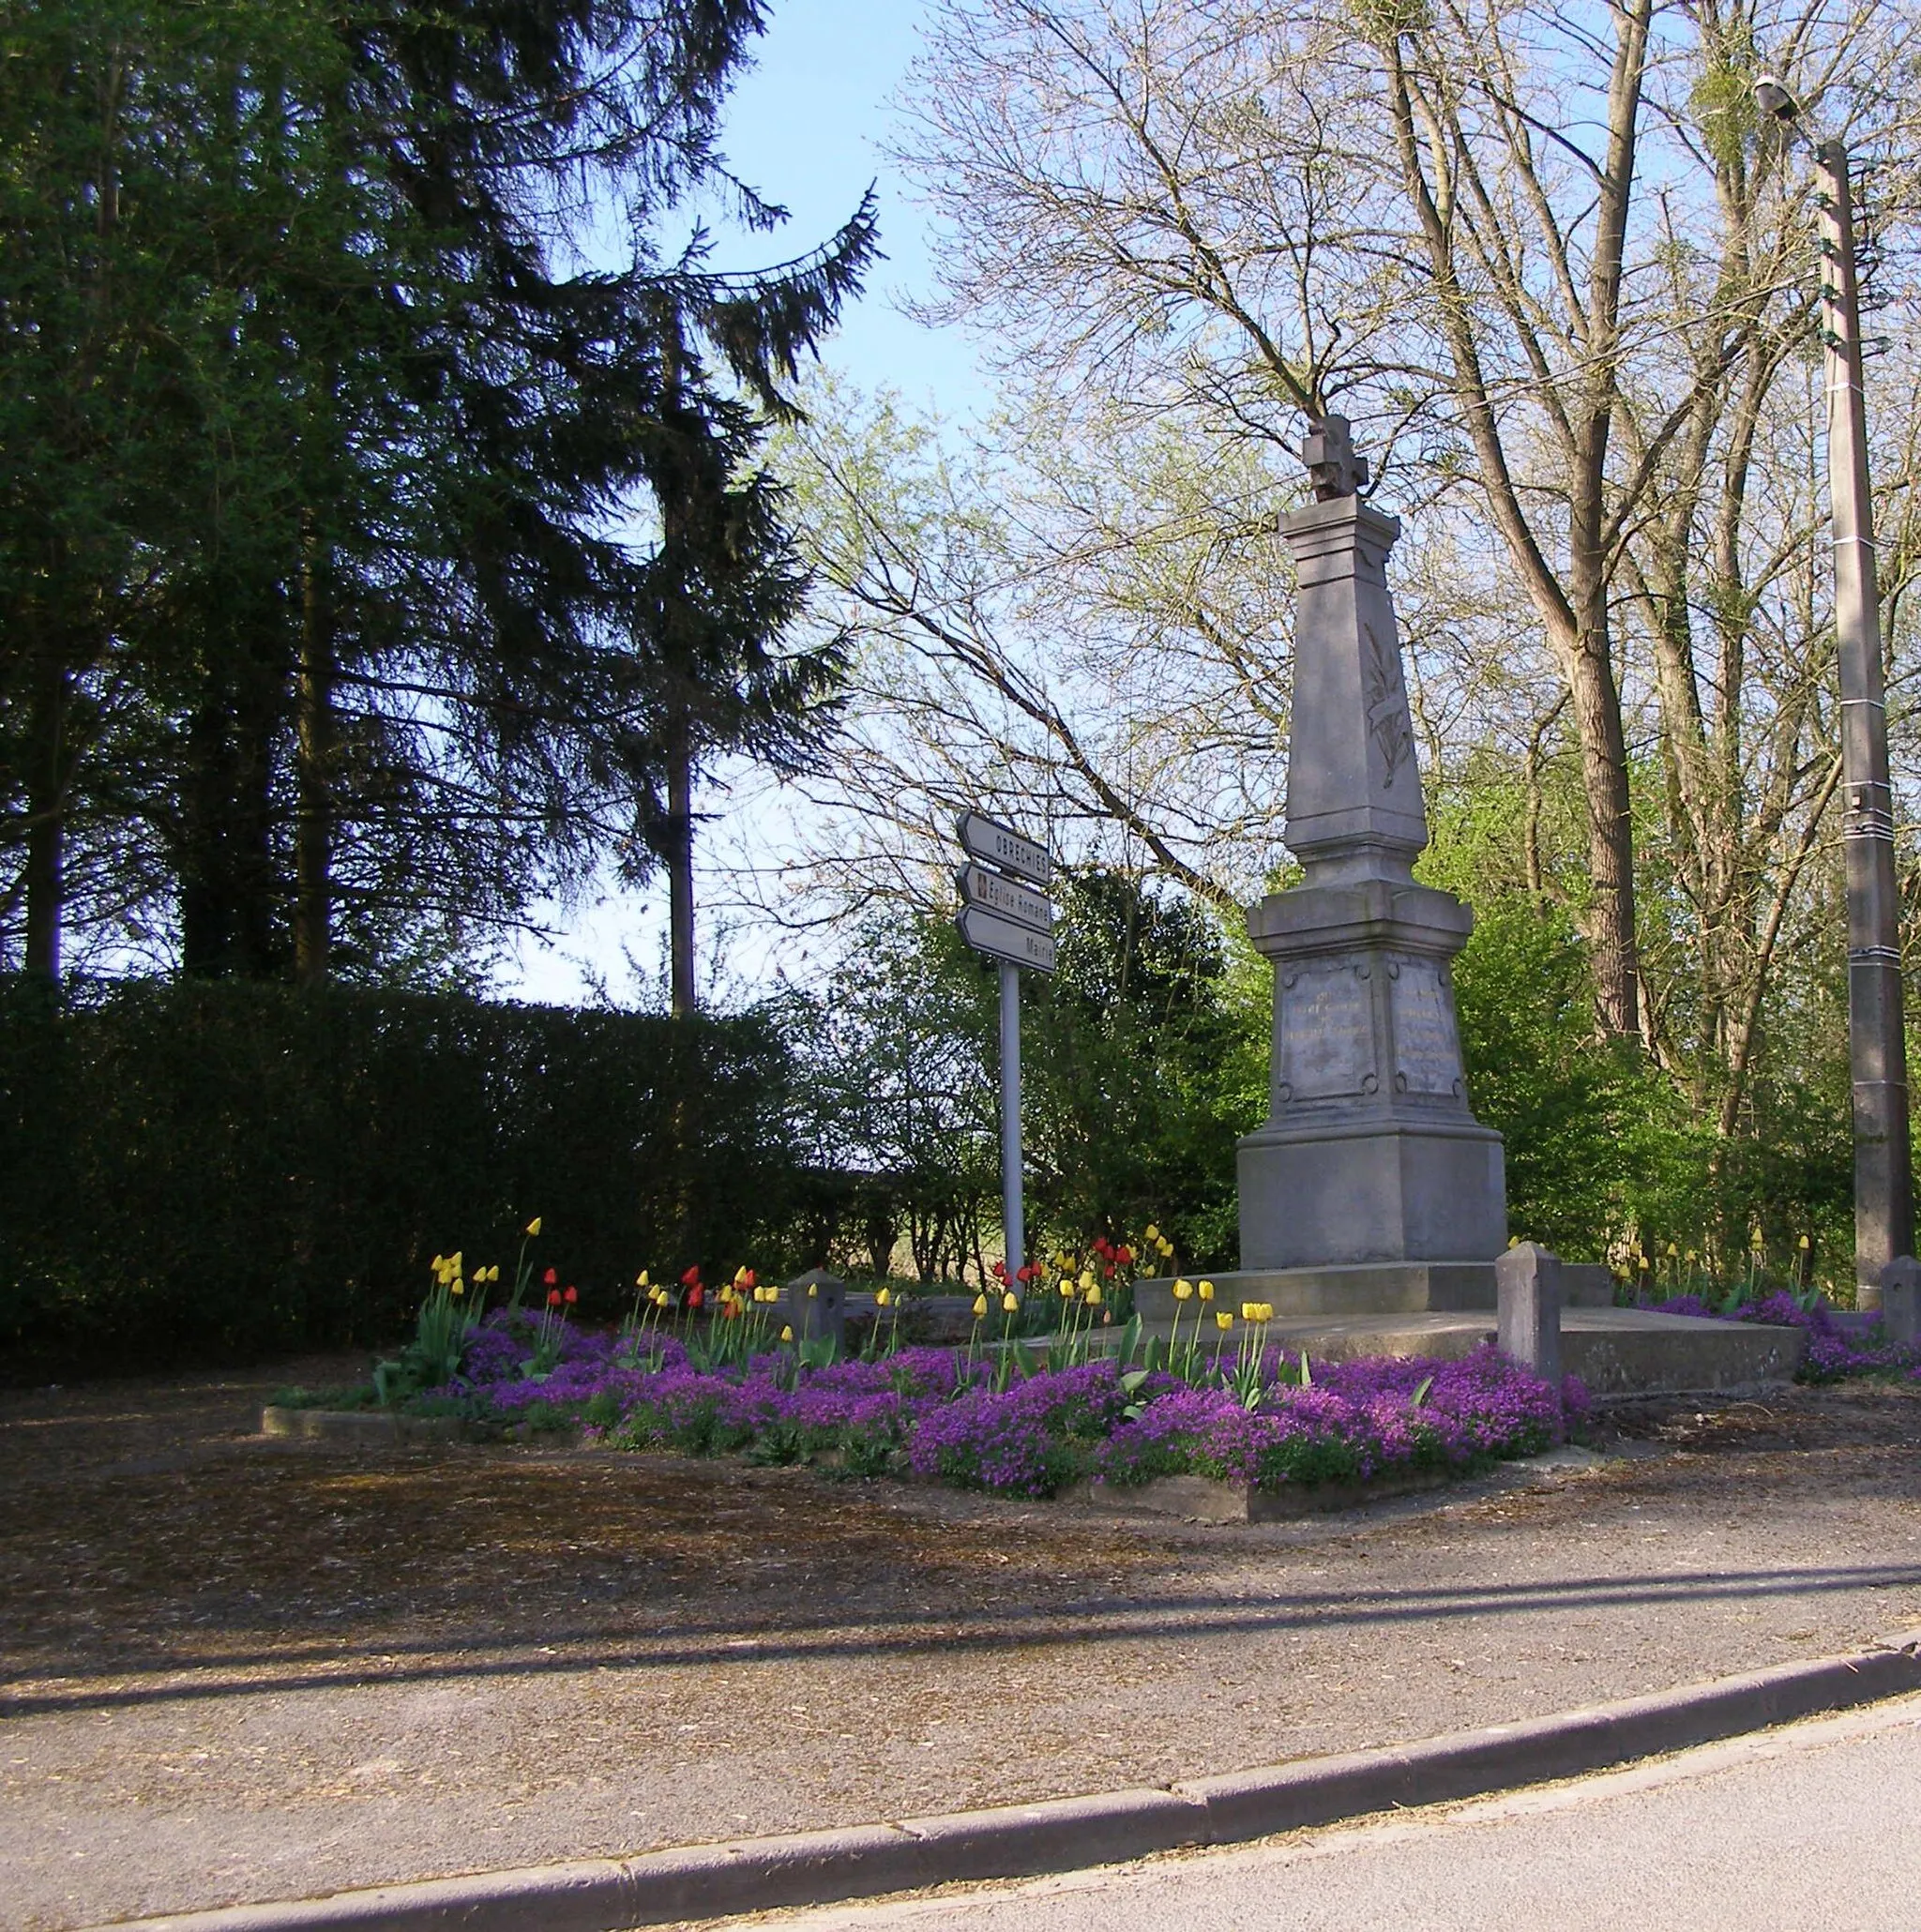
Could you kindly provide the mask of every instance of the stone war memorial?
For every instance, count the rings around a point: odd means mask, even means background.
[[[1429,837],[1387,564],[1402,526],[1360,496],[1369,475],[1345,419],[1332,414],[1314,425],[1303,451],[1315,499],[1280,521],[1299,571],[1285,841],[1305,872],[1301,883],[1263,899],[1248,913],[1248,933],[1276,974],[1269,1118],[1238,1144],[1240,1270],[1216,1278],[1222,1299],[1269,1304],[1289,1343],[1325,1355],[1464,1352],[1491,1336],[1499,1293],[1496,1262],[1509,1247],[1502,1136],[1475,1118],[1463,1064],[1450,970],[1473,931],[1473,913],[1452,894],[1416,883],[1412,868]],[[1566,1310],[1568,1366],[1598,1389],[1727,1386],[1788,1372],[1795,1338],[1781,1331],[1612,1307],[1612,1278],[1603,1266],[1564,1266],[1534,1247],[1551,1304]],[[1150,1322],[1172,1315],[1172,1281],[1142,1283],[1140,1306]]]
[[[1241,1260],[1262,1299],[1301,1313],[1369,1314],[1493,1306],[1493,1261],[1507,1237],[1501,1136],[1475,1121],[1466,1090],[1449,968],[1472,930],[1472,914],[1450,894],[1414,883],[1410,867],[1429,839],[1386,563],[1400,526],[1358,496],[1367,474],[1341,418],[1332,417],[1310,438],[1306,452],[1317,499],[1282,523],[1300,573],[1285,840],[1306,871],[1302,884],[1263,899],[1248,916],[1253,943],[1273,962],[1276,981],[1270,1119],[1239,1147]]]

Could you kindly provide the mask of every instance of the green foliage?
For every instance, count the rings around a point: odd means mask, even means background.
[[[560,1257],[582,1293],[582,1312],[612,1320],[626,1307],[638,1266],[670,1278],[690,1260],[728,1273],[747,1254],[778,1259],[797,1197],[788,1050],[764,1019],[702,1020],[477,1004],[455,998],[224,983],[75,983],[57,995],[38,980],[0,980],[0,1350],[15,1376],[256,1356],[275,1351],[387,1342],[413,1321],[431,1255],[462,1246],[471,1266],[511,1260],[525,1221],[541,1214],[543,1252]]]
[[[1059,882],[1059,973],[1022,975],[1022,1111],[1031,1254],[1060,1245],[1078,1250],[1095,1234],[1135,1238],[1153,1220],[1172,1238],[1183,1265],[1222,1265],[1237,1249],[1233,1142],[1264,1115],[1271,977],[1245,942],[1225,937],[1211,912],[1116,872],[1091,872]],[[969,951],[945,916],[874,927],[818,1002],[794,1002],[787,1019],[805,1039],[816,1138],[839,1168],[866,1175],[877,1200],[874,1249],[896,1228],[909,1232],[922,1280],[982,1255],[998,1259],[998,981],[994,967]]]
[[[1653,1083],[1640,1081],[1631,1058],[1595,1040],[1592,984],[1584,948],[1565,913],[1512,898],[1477,907],[1475,931],[1455,967],[1455,983],[1470,1094],[1477,1116],[1505,1136],[1509,1227],[1571,1259],[1595,1259],[1624,1207],[1623,1125],[1660,1098]]]
[[[1035,1201],[1046,1224],[1072,1243],[1099,1232],[1119,1240],[1154,1221],[1170,1236],[1184,1265],[1221,1265],[1238,1253],[1234,1141],[1265,1116],[1272,975],[1243,941],[1228,939],[1213,913],[1190,900],[1154,893],[1119,872],[1093,872],[1068,880],[1060,895],[1060,969],[1054,979],[1033,989],[1032,1048],[1023,1045],[1023,1074],[1030,1077]]]
[[[459,1374],[470,1336],[484,1314],[484,1295],[468,1301],[462,1285],[445,1274],[422,1303],[417,1313],[416,1334],[396,1357],[376,1364],[372,1381],[380,1403],[388,1407],[422,1391],[443,1387]]]

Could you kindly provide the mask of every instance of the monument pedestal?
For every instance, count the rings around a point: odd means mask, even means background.
[[[1275,962],[1276,996],[1270,1120],[1240,1142],[1238,1160],[1242,1268],[1262,1271],[1414,1262],[1475,1263],[1486,1268],[1486,1296],[1468,1306],[1492,1306],[1492,1260],[1505,1247],[1505,1177],[1500,1136],[1475,1121],[1466,1095],[1449,965],[1471,931],[1471,916],[1452,895],[1381,876],[1347,886],[1306,886],[1264,899],[1248,916],[1256,947]]]

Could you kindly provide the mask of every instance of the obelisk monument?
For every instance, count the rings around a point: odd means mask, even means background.
[[[1280,1314],[1364,1314],[1494,1305],[1493,1261],[1506,1245],[1502,1138],[1475,1120],[1465,1088],[1450,965],[1472,931],[1472,913],[1451,894],[1414,883],[1410,866],[1429,838],[1386,566],[1400,525],[1356,494],[1368,476],[1341,416],[1318,423],[1304,451],[1317,499],[1280,523],[1300,570],[1285,841],[1306,869],[1302,884],[1265,898],[1248,914],[1253,943],[1275,965],[1270,1119],[1238,1145],[1241,1267]]]

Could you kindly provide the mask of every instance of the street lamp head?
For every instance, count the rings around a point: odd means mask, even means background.
[[[1797,119],[1801,111],[1798,102],[1777,76],[1767,71],[1758,75],[1753,84],[1754,98],[1762,112],[1783,126],[1792,126]]]

